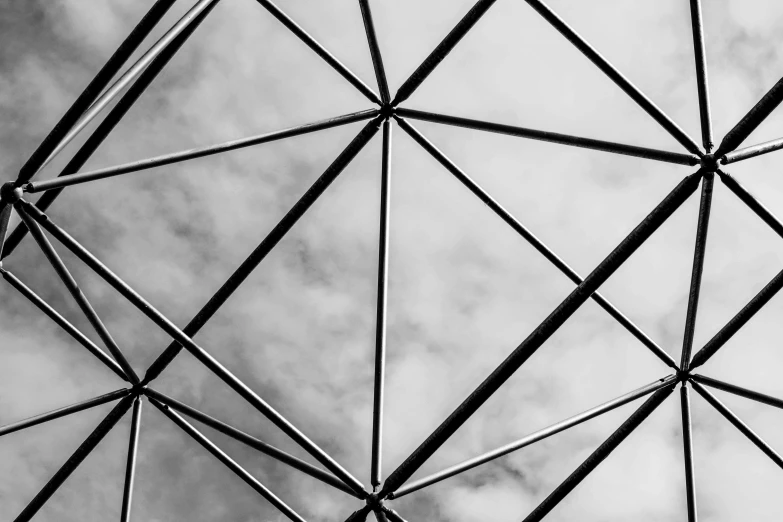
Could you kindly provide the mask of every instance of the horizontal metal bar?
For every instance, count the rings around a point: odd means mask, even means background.
[[[328,469],[356,491],[360,495],[367,496],[360,482],[351,475],[319,447],[269,405],[259,396],[183,332],[94,256],[38,209],[25,200],[18,201],[31,216],[59,241],[164,331],[192,353],[193,355],[255,408],[320,462]]]
[[[558,269],[577,285],[582,284],[583,280],[580,275],[552,251],[537,237],[495,200],[433,144],[408,122],[402,118],[395,116],[401,127],[466,187]],[[628,318],[598,292],[594,292],[590,297],[606,311],[655,355],[668,366],[676,370],[678,367],[675,360]]]
[[[355,492],[334,476],[304,461],[208,415],[194,408],[147,387],[144,392],[147,396],[151,397],[172,408],[256,450],[338,489],[358,498]]]
[[[783,288],[783,269],[759,292],[717,333],[705,345],[694,357],[692,362],[689,368],[693,369],[704,364],[735,334],[764,306]]]
[[[121,509],[120,522],[129,522],[132,504],[133,492],[133,488],[135,479],[138,448],[139,433],[141,417],[142,404],[140,396],[136,396],[133,405],[132,416],[126,465],[126,469],[123,492],[123,499]]]
[[[150,402],[155,406],[186,433],[196,441],[252,488],[292,521],[300,522],[306,521],[270,490],[237,463],[217,446],[183,418],[167,406],[150,397]]]
[[[65,286],[96,332],[130,381],[134,384],[140,382],[138,377],[87,298],[81,290],[73,277],[37,223],[25,211],[21,206],[16,209],[46,257]]]
[[[774,397],[744,388],[709,377],[697,374],[692,374],[690,378],[699,383],[737,395],[746,398],[772,406],[783,409],[783,399],[779,399]]]
[[[78,184],[176,163],[279,140],[369,119],[378,115],[379,109],[370,109],[320,121],[241,139],[229,141],[214,145],[177,152],[87,172],[74,174],[43,181],[28,183],[22,187],[25,192],[34,193]]]
[[[119,389],[109,393],[41,414],[0,427],[0,436],[2,436],[60,418],[92,408],[121,398],[126,396],[132,391],[129,389]]]
[[[628,393],[552,425],[532,433],[520,439],[491,451],[464,461],[441,471],[405,485],[389,495],[389,498],[398,498],[411,493],[496,459],[542,440],[601,415],[672,384],[676,379],[676,375],[672,375],[653,382]]]
[[[112,100],[121,89],[107,91],[101,98],[106,103],[98,103],[91,116],[85,113],[125,63],[168,11],[176,0],[157,0],[92,80],[21,168],[16,183],[26,183],[55,155],[80,131],[77,131],[67,139],[69,133],[81,118],[88,118],[80,129]],[[134,70],[133,66],[122,78],[130,78]]]
[[[735,150],[772,112],[783,100],[783,78],[775,84],[725,136],[722,141],[715,154],[717,158]]]
[[[379,89],[382,103],[387,105],[390,101],[390,94],[384,66],[370,7],[369,0],[359,0],[359,3],[369,47],[377,82]]]
[[[479,0],[436,47],[400,87],[391,104],[396,106],[409,98],[421,84],[444,59],[497,0]]]
[[[539,0],[526,0],[528,4],[568,40],[619,87],[635,102],[656,121],[688,151],[700,157],[704,155],[698,144],[667,115],[594,48],[589,44],[573,29],[546,5]]]
[[[777,139],[750,146],[725,154],[720,160],[722,164],[729,164],[775,151],[783,148],[783,138],[779,138]]]
[[[628,437],[674,390],[674,382],[667,387],[659,390],[648,399],[603,443],[559,486],[525,518],[523,522],[536,522],[542,519],[578,485],[588,475]]]
[[[402,117],[483,131],[584,148],[677,164],[694,166],[699,164],[699,158],[693,155],[666,151],[624,144],[533,129],[472,119],[405,108],[399,108],[394,112]]]
[[[755,445],[780,467],[783,468],[783,458],[735,414],[716,397],[693,379],[691,382],[695,390],[728,420]]]
[[[23,283],[12,273],[0,267],[0,273],[7,282],[51,319],[67,333],[84,347],[92,354],[124,381],[130,382],[128,377],[122,369],[109,355],[104,352],[79,330],[69,322],[52,307]]]
[[[585,278],[583,282],[566,297],[557,307],[453,412],[387,479],[381,492],[383,496],[398,489],[467,419],[547,341],[577,310],[693,193],[698,187],[702,171],[698,171],[680,182],[648,216]]]
[[[14,522],[29,522],[45,503],[54,494],[70,475],[97,446],[105,436],[116,424],[132,405],[134,397],[126,396],[111,411],[77,449],[65,463],[54,475],[32,500],[14,520]]]
[[[312,50],[326,62],[358,90],[367,98],[372,102],[380,105],[382,103],[378,95],[357,76],[327,50],[299,25],[271,1],[267,0],[257,0],[257,2],[267,10],[281,23],[293,33]]]

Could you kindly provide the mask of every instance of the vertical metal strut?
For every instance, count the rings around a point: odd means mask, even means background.
[[[139,434],[142,406],[141,397],[137,396],[134,401],[133,405],[126,468],[121,511],[121,522],[129,522],[130,518],[134,482],[135,478]]]

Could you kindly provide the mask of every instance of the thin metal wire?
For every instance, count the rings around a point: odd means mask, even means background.
[[[141,397],[137,396],[134,401],[133,404],[126,468],[120,522],[129,522],[130,518],[135,477],[139,435],[142,406]]]

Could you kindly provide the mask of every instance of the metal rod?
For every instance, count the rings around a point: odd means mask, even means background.
[[[759,292],[708,342],[705,345],[694,357],[689,368],[693,369],[704,364],[765,305],[783,288],[783,271],[781,271]]]
[[[703,22],[701,4],[701,0],[690,0],[690,9],[697,81],[701,125],[702,143],[707,153],[711,151],[713,145],[712,126],[711,122],[708,80]]]
[[[186,335],[193,337],[211,318],[286,234],[321,195],[377,132],[380,125],[380,116],[367,124],[279,222],[267,235],[188,324],[183,330]],[[146,372],[143,382],[148,383],[157,377],[173,360],[182,348],[178,343],[172,342],[151,365]]]
[[[0,427],[0,436],[2,436],[47,422],[76,413],[113,401],[128,395],[131,389],[120,389],[109,393],[54,410]]]
[[[405,485],[396,491],[390,494],[388,498],[398,498],[479,466],[542,440],[608,412],[644,396],[670,385],[676,380],[676,376],[672,375],[654,382],[607,402],[530,434],[518,440],[473,458],[469,459],[438,472]]]
[[[186,348],[200,361],[254,407],[326,467],[363,497],[367,495],[361,483],[351,475],[327,454],[228,370],[142,297],[56,224],[47,216],[28,202],[20,199],[19,203],[25,207],[32,217],[88,266],[169,335]]]
[[[37,513],[47,500],[51,497],[70,475],[92,451],[130,408],[134,399],[132,396],[127,396],[119,402],[77,449],[65,463],[54,475],[32,500],[14,520],[14,522],[28,522]]]
[[[371,510],[371,508],[367,506],[363,506],[363,507],[353,512],[344,522],[364,522]]]
[[[0,267],[2,267],[2,254],[7,235],[8,228],[12,210],[12,205],[4,200],[0,200]]]
[[[382,490],[383,496],[398,489],[493,393],[565,323],[570,317],[655,231],[697,189],[701,175],[700,171],[683,179],[664,199],[584,280],[561,303],[476,389],[387,479]]]
[[[196,441],[252,488],[292,521],[299,522],[305,522],[303,518],[248,472],[199,431],[178,414],[165,405],[150,397],[150,402],[155,406],[186,433]]]
[[[7,282],[42,311],[67,333],[83,346],[124,381],[129,382],[129,379],[122,369],[116,362],[66,319],[22,282],[12,273],[0,267],[0,273]]]
[[[133,488],[135,477],[140,423],[142,407],[141,397],[137,396],[133,403],[133,407],[126,467],[123,495],[123,500],[121,510],[120,522],[129,522],[132,502]]]
[[[355,492],[334,476],[304,461],[237,429],[194,408],[147,387],[144,392],[148,396],[168,406],[260,452],[294,468],[316,479],[358,498]]]
[[[372,102],[380,105],[381,101],[376,93],[342,63],[327,50],[291,18],[272,2],[268,0],[256,0],[263,7],[318,55],[366,97]]]
[[[740,149],[734,151],[724,155],[720,160],[722,164],[729,164],[775,151],[783,148],[783,138],[776,139]]]
[[[377,287],[374,390],[373,413],[372,452],[371,461],[371,484],[375,489],[381,484],[383,415],[386,341],[388,274],[389,223],[390,215],[390,190],[392,131],[391,123],[388,119],[383,122],[383,142],[381,182],[378,270]]]
[[[603,443],[559,486],[525,518],[523,522],[533,522],[540,521],[615,449],[671,394],[674,388],[673,384],[658,391],[648,399]]]
[[[141,74],[138,79],[126,92],[92,134],[79,149],[60,173],[58,177],[70,175],[79,171],[132,106],[149,86],[159,73],[187,40],[215,6],[217,0],[209,0],[203,10],[194,15],[185,28],[158,54]],[[26,225],[20,224],[9,237],[3,255],[7,257],[18,245],[27,233]],[[36,202],[36,206],[44,212],[56,199],[63,189],[55,189],[46,193]]]
[[[421,84],[445,58],[468,32],[490,8],[496,0],[479,0],[474,5],[402,85],[397,92],[391,104],[395,107],[409,98]]]
[[[17,211],[36,241],[73,298],[107,348],[130,381],[135,384],[139,382],[138,377],[109,332],[67,268],[48,239],[35,221],[22,208],[18,206]]]
[[[21,168],[17,179],[17,183],[26,183],[60,150],[75,136],[78,130],[67,140],[67,136],[82,117],[87,119],[80,129],[98,113],[119,91],[112,93],[108,92],[100,99],[106,99],[106,103],[98,103],[92,116],[85,113],[116,74],[167,12],[176,0],[157,0],[105,64],[72,105]]]
[[[783,223],[770,211],[761,203],[734,178],[725,172],[718,170],[717,172],[722,182],[759,217],[779,235],[783,238]]]
[[[271,142],[369,119],[378,115],[379,109],[369,109],[324,120],[242,139],[229,141],[214,145],[186,150],[87,172],[74,174],[43,181],[28,183],[22,187],[25,192],[33,193],[45,191],[144,170],[226,152],[242,148]]]
[[[394,112],[399,116],[419,120],[507,135],[607,152],[643,158],[670,163],[694,166],[699,163],[699,158],[693,155],[666,151],[575,136],[484,121],[405,108],[399,108]]]
[[[579,274],[553,252],[538,238],[487,193],[474,181],[407,121],[395,116],[401,127],[464,185],[531,245],[574,283],[578,285],[584,281]],[[598,292],[594,292],[590,297],[596,302],[670,368],[678,369],[676,362],[668,353],[659,346],[636,325]]]
[[[710,172],[704,174],[698,218],[691,279],[685,325],[680,367],[684,372],[688,371],[691,357],[702,278],[712,197],[714,180],[714,174]]]
[[[388,519],[385,512],[381,510],[375,510],[373,512],[375,516],[377,522],[388,522]]]
[[[680,391],[682,421],[683,435],[684,460],[688,522],[697,522],[697,511],[695,483],[693,456],[693,447],[690,403],[689,394],[686,382],[683,382]]]
[[[399,513],[392,509],[387,506],[382,506],[381,510],[391,522],[407,522],[403,517],[399,515]]]
[[[699,383],[737,395],[746,398],[772,406],[783,409],[783,400],[764,394],[721,381],[705,376],[697,374],[691,374],[690,378]]]
[[[697,143],[668,116],[596,50],[589,44],[573,29],[546,5],[539,0],[525,0],[534,9],[548,22],[580,51],[654,119],[688,151],[700,157],[704,155]]]
[[[359,0],[359,2],[370,52],[382,103],[385,105],[390,102],[390,94],[388,84],[381,53],[373,21],[369,0]]]
[[[777,82],[747,114],[726,134],[716,152],[714,156],[719,157],[733,151],[756,129],[783,100],[783,78]]]
[[[783,458],[735,414],[716,397],[694,380],[690,381],[695,390],[727,419],[755,445],[780,467],[783,468]]]

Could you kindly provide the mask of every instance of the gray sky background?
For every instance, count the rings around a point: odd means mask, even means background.
[[[394,137],[387,392],[383,470],[389,474],[572,289],[573,285],[395,126]],[[381,134],[377,135],[200,334],[199,343],[365,483],[369,483]],[[362,127],[358,124],[67,189],[49,214],[179,326],[185,324]],[[87,164],[85,170],[265,132],[367,108],[369,103],[253,0],[223,0]],[[501,0],[404,106],[677,151],[678,144],[524,2]],[[584,277],[692,168],[422,123],[413,124]],[[3,181],[14,179],[18,169],[152,3],[148,0],[4,0],[0,5],[0,160]],[[591,301],[584,305],[414,477],[419,477],[498,446],[669,374],[665,366]],[[688,1],[550,1],[550,5],[697,140],[699,124]],[[506,457],[392,503],[410,521],[517,521],[537,505],[639,405],[639,401]],[[133,519],[140,521],[278,521],[283,517],[150,405],[145,403]],[[0,425],[122,387],[117,378],[6,284],[0,288]],[[675,394],[549,516],[555,521],[685,520],[679,403]],[[718,141],[775,81],[782,69],[783,5],[769,0],[719,0],[704,5],[714,127]],[[678,361],[686,311],[698,198],[693,196],[600,290]],[[699,348],[780,270],[783,242],[717,181],[694,349]],[[699,511],[704,522],[777,520],[783,476],[778,468],[697,395],[693,396]],[[112,406],[106,406],[0,438],[0,520],[12,520]],[[472,5],[473,1],[372,1],[379,39],[392,93]],[[41,511],[35,520],[96,521],[119,517],[129,419],[127,415]],[[780,298],[774,300],[703,368],[703,373],[783,398]],[[299,456],[310,458],[184,351],[153,386]],[[204,432],[309,521],[344,520],[360,502],[204,428]],[[374,76],[357,2],[287,1],[279,5],[375,90]],[[59,251],[139,374],[165,349],[167,337],[60,246]],[[4,264],[92,338],[97,339],[34,242],[27,240]],[[776,167],[777,152],[727,168],[776,213],[783,214],[783,185]],[[783,448],[783,421],[778,411],[715,392],[774,447]],[[783,136],[783,113],[776,112],[746,141],[747,145]],[[151,43],[194,3],[180,0],[150,39]],[[82,141],[76,140],[40,177],[54,177]]]

